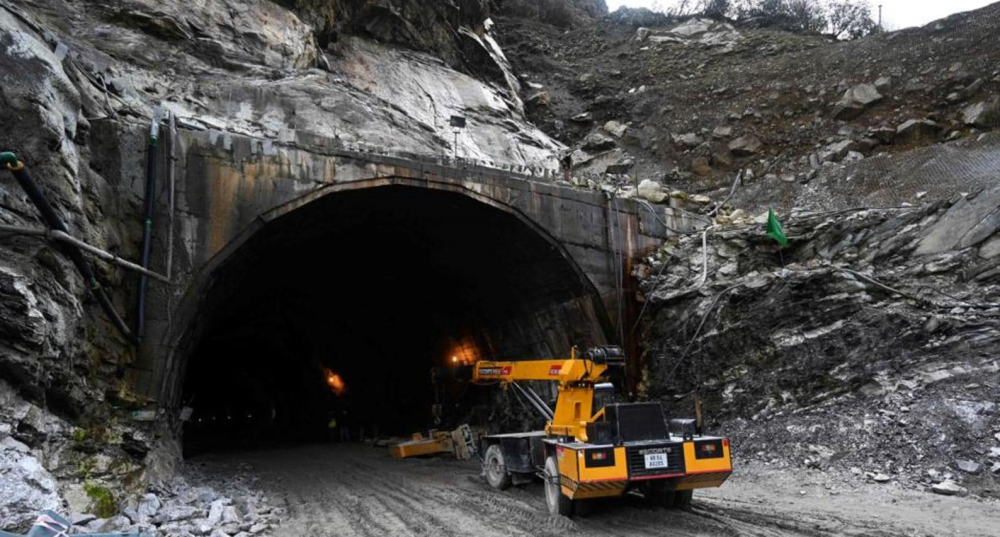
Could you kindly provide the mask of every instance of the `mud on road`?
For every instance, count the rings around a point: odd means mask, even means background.
[[[220,475],[238,471],[253,473],[260,488],[286,509],[285,518],[273,534],[280,536],[384,536],[407,535],[546,536],[609,535],[632,536],[898,536],[951,535],[995,537],[1000,529],[1000,502],[936,496],[925,492],[901,490],[890,485],[847,485],[821,473],[771,472],[764,466],[743,468],[721,489],[696,491],[692,513],[645,506],[639,497],[597,504],[586,518],[552,517],[546,512],[542,485],[536,484],[499,491],[491,489],[479,475],[477,462],[443,459],[393,460],[386,451],[358,444],[329,444],[256,451],[196,459],[203,471]]]

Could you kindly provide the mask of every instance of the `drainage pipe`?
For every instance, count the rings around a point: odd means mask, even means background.
[[[58,242],[69,244],[94,255],[99,258],[127,269],[142,273],[164,283],[171,283],[168,277],[144,268],[138,265],[111,253],[93,246],[62,231],[9,225],[0,225],[0,233],[14,233],[22,235],[38,236]]]
[[[157,146],[159,135],[159,125],[162,109],[157,108],[154,113],[151,125],[148,150],[145,211],[142,252],[140,265],[144,269],[148,269],[151,249],[152,221],[155,209],[155,189]],[[145,317],[147,278],[146,274],[140,274],[136,310],[136,336],[140,341],[143,336],[145,329]]]
[[[172,276],[172,272],[174,241],[175,211],[175,173],[176,159],[177,131],[175,115],[170,113],[169,119],[168,152],[167,173],[169,182],[168,199],[168,218],[169,224],[166,269],[166,276],[169,282]]]
[[[67,227],[49,203],[39,187],[31,178],[24,164],[12,152],[0,153],[0,166],[13,174],[18,183],[41,214],[43,219],[50,229],[69,235]],[[137,344],[137,340],[117,312],[104,290],[97,281],[96,276],[90,264],[84,257],[79,248],[73,245],[68,244],[63,250],[79,271],[102,308],[122,335],[132,343]]]

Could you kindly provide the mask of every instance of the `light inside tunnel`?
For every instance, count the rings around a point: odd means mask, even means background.
[[[476,391],[432,383],[431,368],[491,359],[546,357],[564,354],[570,345],[603,342],[603,326],[593,289],[565,255],[542,234],[511,213],[460,193],[412,187],[386,186],[331,194],[273,221],[249,239],[215,271],[182,345],[186,355],[181,402],[194,408],[194,418],[184,428],[186,452],[285,442],[320,440],[330,435],[330,424],[350,429],[353,438],[392,434],[407,435],[433,424],[432,406],[441,405],[446,427],[479,420]]]
[[[328,369],[324,369],[327,384],[333,393],[339,397],[343,395],[346,391],[346,385],[340,375]]]
[[[470,337],[453,340],[450,352],[450,361],[452,365],[471,365],[481,359],[481,353],[477,347],[475,341]]]

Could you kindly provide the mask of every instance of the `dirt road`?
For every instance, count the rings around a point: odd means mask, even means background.
[[[205,471],[225,473],[241,469],[259,478],[258,485],[288,511],[275,534],[282,537],[315,536],[392,536],[396,535],[557,536],[596,535],[648,536],[818,536],[863,535],[867,536],[950,535],[995,537],[1000,529],[1000,504],[907,491],[887,485],[862,484],[844,487],[822,473],[772,473],[764,467],[742,469],[722,489],[696,492],[693,512],[667,511],[645,506],[636,498],[598,505],[586,519],[548,516],[541,485],[531,485],[500,492],[490,489],[478,474],[477,463],[440,459],[396,461],[385,450],[356,445],[315,445],[201,458]]]

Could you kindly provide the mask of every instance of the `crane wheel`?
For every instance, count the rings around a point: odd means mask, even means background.
[[[486,479],[490,486],[496,489],[501,490],[507,489],[511,484],[511,477],[507,470],[501,446],[497,443],[489,446],[485,454],[483,465]]]
[[[563,494],[561,490],[560,477],[557,461],[555,456],[550,456],[546,459],[545,466],[545,492],[547,507],[551,515],[572,516],[574,508],[574,501]]]
[[[674,508],[687,511],[692,511],[692,504],[693,490],[686,490],[684,491],[676,491],[674,498]]]

